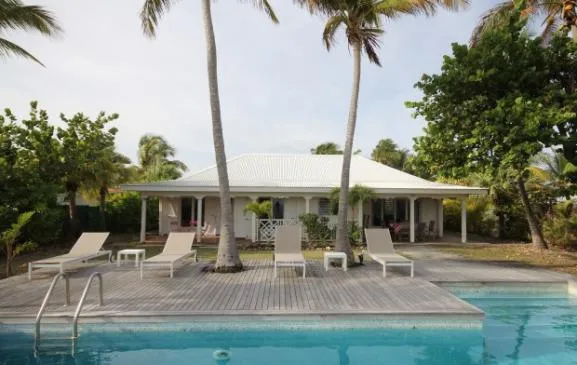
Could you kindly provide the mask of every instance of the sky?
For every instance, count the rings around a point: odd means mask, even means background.
[[[41,108],[47,110],[53,124],[60,124],[59,113],[71,116],[80,111],[94,118],[101,111],[121,115],[114,125],[118,127],[117,149],[135,162],[139,138],[145,134],[162,134],[177,150],[177,158],[185,162],[192,172],[215,164],[208,94],[205,45],[200,2],[193,0],[179,1],[161,21],[156,39],[143,37],[138,16],[143,0],[83,0],[67,1],[27,0],[26,4],[44,5],[57,17],[64,31],[57,39],[48,39],[37,34],[12,31],[3,36],[28,50],[45,64],[44,68],[31,61],[19,58],[0,59],[0,108],[9,108],[20,117],[27,116],[30,101],[37,100]],[[227,158],[254,152],[289,153],[309,153],[310,148],[329,140],[343,146],[352,84],[352,59],[342,32],[335,47],[328,53],[321,41],[323,19],[295,6],[290,0],[270,0],[281,23],[275,26],[263,13],[240,1],[219,0],[213,4],[213,17],[218,52],[220,96]],[[425,122],[412,118],[412,111],[404,106],[405,101],[420,99],[421,95],[413,86],[424,73],[439,72],[443,55],[450,54],[452,42],[466,43],[479,17],[499,0],[480,0],[459,14],[441,10],[435,17],[411,16],[385,21],[380,52],[382,68],[363,61],[355,146],[367,157],[381,138],[392,138],[400,147],[411,149],[414,137],[421,135]]]

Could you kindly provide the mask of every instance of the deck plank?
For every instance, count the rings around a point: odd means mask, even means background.
[[[278,269],[278,278],[273,278],[273,261],[269,260],[247,260],[245,271],[237,274],[219,274],[204,270],[208,263],[188,263],[176,271],[174,279],[170,279],[167,270],[146,270],[144,280],[140,279],[138,270],[128,265],[119,267],[109,264],[83,266],[70,274],[72,306],[63,307],[64,284],[58,285],[47,309],[48,313],[72,313],[89,275],[97,271],[103,273],[105,300],[105,307],[101,308],[97,304],[96,288],[91,289],[85,312],[107,311],[118,315],[124,313],[188,313],[214,315],[236,313],[256,314],[277,313],[315,314],[356,313],[409,313],[414,312],[443,313],[473,313],[472,308],[431,282],[480,281],[561,282],[568,280],[566,275],[523,267],[512,267],[490,263],[466,262],[459,260],[418,260],[415,265],[416,275],[414,279],[408,277],[406,268],[394,268],[387,272],[387,278],[382,278],[382,266],[369,260],[363,266],[351,268],[346,273],[339,267],[325,272],[321,261],[310,261],[307,265],[307,277],[303,279],[301,269],[287,268]],[[18,316],[33,318],[51,281],[53,274],[39,273],[29,282],[23,274],[0,281],[0,319]]]

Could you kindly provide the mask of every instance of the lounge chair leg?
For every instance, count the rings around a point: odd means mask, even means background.
[[[386,264],[383,264],[383,277],[386,277]]]
[[[411,263],[411,278],[415,277],[414,276],[414,265],[415,264]]]
[[[173,278],[173,272],[174,268],[172,263],[170,269],[170,278]]]
[[[31,280],[32,276],[32,263],[29,263],[28,266],[28,280]]]
[[[305,278],[306,274],[306,264],[307,263],[303,264],[303,278]]]

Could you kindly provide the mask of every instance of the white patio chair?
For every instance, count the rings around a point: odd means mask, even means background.
[[[411,277],[414,277],[414,266],[413,261],[395,253],[389,230],[380,228],[366,228],[365,233],[368,254],[371,258],[382,265],[383,265],[383,277],[386,277],[386,268],[393,266],[406,266],[410,267],[410,273]]]

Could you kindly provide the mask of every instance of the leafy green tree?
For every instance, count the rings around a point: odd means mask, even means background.
[[[325,142],[315,147],[310,149],[311,154],[320,155],[341,155],[344,153],[343,152],[339,145],[335,143],[331,142]],[[362,152],[359,148],[352,154],[356,155],[360,154]]]
[[[157,135],[143,135],[139,142],[138,154],[141,179],[148,182],[164,180],[173,180],[181,177],[183,172],[187,171],[188,169],[185,163],[181,161],[173,159],[176,154],[176,149],[168,143],[164,137]]]
[[[353,82],[343,155],[342,173],[340,191],[336,241],[335,250],[347,253],[348,261],[354,263],[354,256],[347,238],[347,223],[350,168],[356,123],[357,119],[358,102],[360,87],[361,65],[362,54],[365,53],[370,62],[380,66],[380,62],[377,52],[380,45],[379,37],[383,34],[382,23],[382,18],[394,19],[404,14],[432,14],[439,5],[451,9],[456,9],[469,2],[465,0],[398,0],[394,1],[372,0],[294,0],[297,4],[308,6],[311,12],[328,16],[322,36],[323,41],[328,51],[335,43],[338,30],[344,28],[348,44],[352,52],[353,60]]]
[[[339,155],[343,154],[343,152],[338,144],[331,142],[327,142],[319,145],[314,148],[310,148],[311,154],[322,155]]]
[[[387,138],[388,139],[381,139],[373,150],[371,154],[371,158],[375,161],[389,166],[399,170],[404,170],[405,166],[410,155],[410,151],[406,149],[399,148],[397,144],[391,139]]]
[[[14,257],[21,253],[35,248],[36,246],[33,242],[29,241],[23,242],[19,241],[23,229],[31,219],[35,212],[30,210],[29,212],[25,212],[19,215],[15,223],[12,224],[10,228],[4,231],[0,234],[0,238],[6,254],[6,276],[12,276],[12,264]]]
[[[230,272],[242,270],[242,265],[236,244],[233,221],[233,215],[229,184],[222,123],[218,85],[216,42],[214,33],[211,9],[211,0],[201,0],[207,51],[207,66],[214,146],[219,184],[221,223],[220,235],[215,270],[219,271]],[[145,0],[140,15],[143,30],[146,36],[154,37],[160,19],[171,7],[177,1],[173,0]],[[278,23],[275,13],[267,0],[251,0],[250,3],[263,10],[273,22]]]
[[[0,34],[10,30],[19,29],[27,31],[36,31],[47,36],[54,36],[62,31],[52,13],[40,6],[32,5],[25,5],[21,0],[0,0]],[[44,66],[39,60],[23,48],[12,42],[0,36],[0,58],[6,57],[13,55],[30,59]]]
[[[37,102],[32,102],[29,118],[18,123],[16,116],[8,109],[4,109],[4,114],[0,116],[0,230],[7,228],[8,222],[14,222],[22,212],[36,210],[42,210],[56,207],[56,196],[59,191],[60,167],[60,159],[58,153],[58,142],[54,137],[54,128],[48,124],[48,117],[45,111],[37,109]]]
[[[547,55],[539,39],[530,39],[524,32],[526,21],[520,21],[520,15],[518,11],[505,28],[485,33],[473,49],[463,45],[453,44],[453,55],[444,58],[441,74],[424,76],[415,86],[423,91],[425,97],[419,102],[408,102],[408,106],[415,109],[415,115],[424,117],[428,123],[423,136],[416,139],[415,149],[421,161],[441,176],[463,177],[475,172],[487,174],[496,180],[514,182],[524,209],[534,245],[540,248],[547,248],[525,187],[530,158],[542,150],[543,141],[549,141],[554,127],[574,117],[574,105],[561,105],[551,100],[564,91],[557,85],[551,84],[547,66]]]
[[[81,113],[77,113],[72,118],[68,118],[62,113],[60,117],[65,124],[64,128],[57,128],[57,136],[60,142],[60,156],[62,164],[62,176],[69,203],[70,234],[74,235],[78,234],[78,228],[76,197],[82,187],[88,188],[95,185],[95,180],[101,178],[100,171],[103,154],[112,152],[117,131],[116,127],[108,128],[107,124],[119,118],[117,114],[107,115],[102,111],[94,121]]]
[[[573,108],[572,111],[577,112],[575,105],[575,101],[577,97],[577,42],[574,42],[562,35],[556,35],[551,41],[546,49],[547,60],[550,73],[550,79],[551,87],[565,91],[554,96],[553,100],[558,103],[559,107],[566,108]],[[558,124],[553,131],[550,141],[544,141],[544,144],[551,147],[557,152],[562,152],[566,160],[573,165],[577,167],[577,113],[574,118],[570,118]]]

